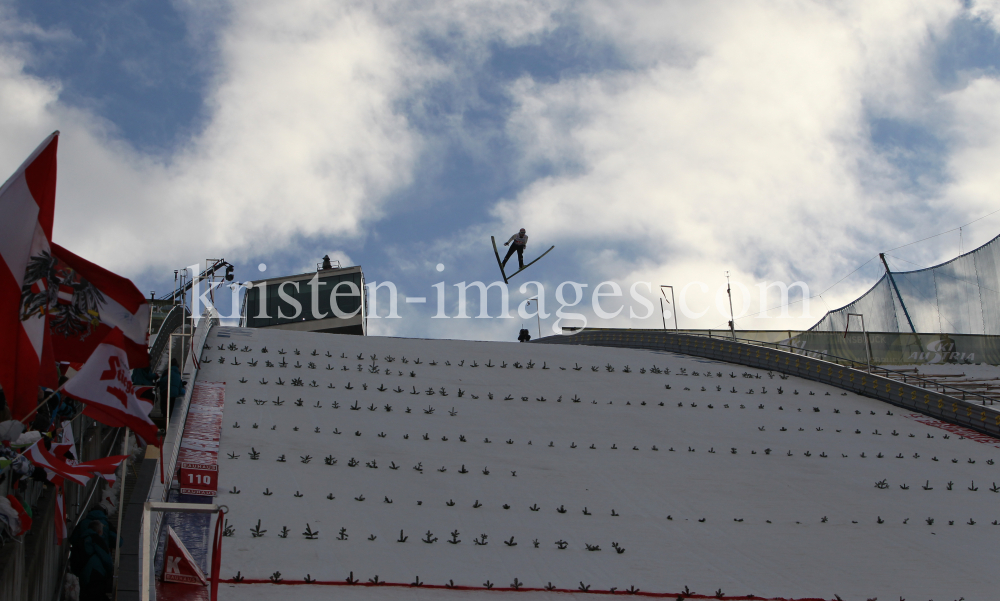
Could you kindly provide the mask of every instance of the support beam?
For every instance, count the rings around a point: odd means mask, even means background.
[[[886,261],[884,253],[879,253],[879,256],[883,263],[886,273],[898,299],[912,333],[916,334],[915,328],[909,315],[894,279],[891,271]]]

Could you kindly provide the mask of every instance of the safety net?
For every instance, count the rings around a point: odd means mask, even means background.
[[[979,334],[1000,335],[1000,241],[999,235],[978,248],[939,265],[913,271],[892,271],[883,275],[865,294],[843,307],[829,311],[810,331],[845,331],[849,314],[863,314],[865,328],[871,332],[898,332]],[[852,323],[852,331],[860,329],[860,323]]]

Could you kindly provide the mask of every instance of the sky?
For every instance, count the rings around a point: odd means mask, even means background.
[[[631,290],[654,306],[661,284],[685,292],[680,328],[727,328],[726,275],[730,274],[738,329],[802,329],[866,291],[884,272],[876,254],[888,250],[892,270],[929,266],[982,244],[1000,234],[1000,213],[917,244],[908,244],[961,226],[999,209],[1000,95],[1000,1],[894,1],[600,2],[584,0],[267,1],[0,0],[0,173],[11,173],[50,132],[61,130],[54,241],[130,279],[144,292],[169,293],[177,269],[215,257],[232,262],[239,282],[311,271],[324,254],[363,268],[368,283],[390,281],[399,290],[399,319],[388,319],[384,295],[368,331],[381,335],[514,341],[521,326],[552,333],[560,283],[577,283],[584,299],[575,307],[593,327],[661,327],[674,325],[629,295]],[[511,319],[459,319],[457,284],[500,279],[489,237],[504,241],[520,227],[527,228],[529,260],[554,244],[553,252],[510,282]],[[549,317],[523,319],[516,307],[536,294],[539,281]],[[446,318],[434,318],[438,282],[444,282]],[[793,285],[784,317],[778,285],[759,291],[773,281]],[[494,318],[501,313],[499,292],[493,287],[487,311]],[[573,284],[566,284],[561,298],[568,306],[575,298]],[[470,294],[468,316],[479,315],[477,294]],[[426,305],[404,303],[405,296],[428,298]]]

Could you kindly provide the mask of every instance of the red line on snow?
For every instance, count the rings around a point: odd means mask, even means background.
[[[555,589],[519,587],[495,587],[491,588],[470,586],[453,585],[433,585],[421,584],[419,588],[470,591],[497,592],[547,592],[581,594],[630,595],[643,597],[685,599],[716,599],[727,601],[832,601],[828,599],[812,597],[806,598],[765,597],[751,595],[721,596],[691,593],[657,593],[641,591],[631,592],[624,590],[586,590],[553,588]],[[276,583],[268,579],[242,579],[238,581],[231,579],[220,581],[226,584],[269,584],[299,586],[305,585],[334,586],[386,587],[407,588],[417,588],[414,584],[381,582],[376,584],[370,582],[366,583],[341,581],[280,581]]]
[[[922,424],[938,428],[974,441],[986,444],[1000,448],[999,440],[989,435],[978,432],[974,430],[939,420],[935,418],[920,414],[910,414],[905,416]]]

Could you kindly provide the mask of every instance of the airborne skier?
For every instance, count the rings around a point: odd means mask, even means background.
[[[511,256],[517,251],[519,265],[519,269],[525,269],[523,255],[528,239],[525,228],[521,228],[518,233],[511,236],[508,241],[503,244],[507,246],[513,242],[501,264],[502,270]]]
[[[525,264],[523,254],[527,244],[528,238],[523,227],[517,233],[513,235],[503,245],[511,247],[502,261],[501,261],[494,236],[490,236],[496,259],[505,283],[508,283],[509,278],[519,273],[536,262],[550,252],[554,247],[553,245],[547,250],[529,263]],[[507,262],[516,251],[518,255],[519,270],[509,276],[506,274],[504,269]]]

